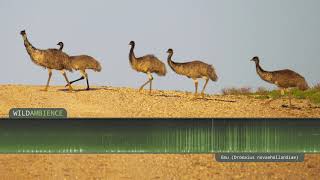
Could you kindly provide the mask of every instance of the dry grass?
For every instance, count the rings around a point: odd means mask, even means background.
[[[320,91],[320,83],[318,83],[312,87],[313,89],[318,90]]]
[[[259,95],[266,95],[271,91],[267,89],[268,88],[262,87],[258,87],[255,93]]]
[[[225,95],[247,95],[252,94],[251,89],[252,88],[247,87],[237,88],[233,87],[231,88],[226,88],[222,89],[222,94]]]

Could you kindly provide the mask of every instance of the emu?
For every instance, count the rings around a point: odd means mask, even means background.
[[[301,90],[305,90],[309,88],[309,87],[304,77],[297,73],[293,71],[288,69],[273,71],[265,71],[265,70],[261,68],[260,63],[259,57],[256,56],[251,59],[251,61],[255,62],[256,67],[256,71],[260,78],[265,81],[269,83],[274,84],[279,87],[281,91],[281,95],[284,95],[284,91],[287,91],[289,94],[289,105],[290,109],[292,107],[291,100],[291,96],[292,96],[289,88],[291,88],[295,87]]]
[[[21,34],[24,41],[24,44],[27,51],[29,55],[31,60],[36,64],[45,68],[48,69],[48,78],[46,86],[44,90],[45,91],[47,91],[49,86],[50,81],[52,74],[52,69],[59,70],[60,70],[65,79],[69,86],[69,90],[71,91],[73,90],[67,77],[66,74],[65,70],[72,72],[72,69],[71,64],[69,60],[69,56],[65,53],[56,49],[49,49],[43,50],[35,48],[29,41],[26,34],[25,30],[23,30],[19,33]]]
[[[204,97],[204,92],[206,87],[209,80],[210,79],[213,81],[217,81],[218,77],[213,66],[200,61],[194,61],[182,63],[179,63],[172,61],[173,51],[172,49],[168,49],[167,53],[169,53],[167,60],[168,63],[172,70],[177,74],[187,76],[188,78],[192,78],[195,84],[195,97],[197,97],[198,85],[198,78],[202,78],[205,79],[205,83],[202,91],[201,92],[201,96]]]
[[[129,59],[131,67],[138,72],[142,72],[147,74],[148,78],[148,79],[139,89],[140,92],[146,84],[150,83],[149,92],[151,94],[152,87],[152,83],[153,79],[152,73],[155,73],[160,76],[165,76],[167,71],[166,70],[165,64],[158,59],[158,58],[153,55],[146,55],[142,57],[135,57],[134,51],[135,43],[136,42],[132,41],[128,44],[132,46],[131,47],[129,54]]]
[[[102,68],[100,64],[97,60],[90,56],[86,55],[80,55],[78,56],[70,56],[69,58],[71,65],[72,69],[77,71],[79,70],[82,76],[80,78],[70,82],[70,84],[81,80],[86,79],[87,86],[86,90],[88,90],[90,89],[89,85],[88,74],[86,73],[86,69],[91,69],[97,72],[100,72]],[[64,44],[63,42],[58,42],[60,43],[56,44],[60,46],[59,50],[62,51]],[[65,85],[68,86],[69,84]]]

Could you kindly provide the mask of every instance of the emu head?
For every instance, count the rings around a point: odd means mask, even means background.
[[[19,33],[24,36],[26,35],[26,34],[25,30],[23,30]]]
[[[252,58],[251,61],[254,61],[256,64],[259,63],[259,57],[256,56]]]
[[[129,45],[134,46],[135,46],[135,42],[134,41],[130,41]]]
[[[62,50],[64,46],[63,42],[60,42],[56,45],[60,46],[59,50]]]
[[[171,48],[167,50],[167,53],[172,54],[173,54],[173,48],[172,50]]]
[[[57,45],[59,46],[63,46],[63,42],[59,42]]]

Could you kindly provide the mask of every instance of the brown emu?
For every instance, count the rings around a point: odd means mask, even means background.
[[[71,65],[72,69],[77,71],[78,70],[79,70],[82,76],[80,78],[70,82],[70,84],[71,84],[80,80],[86,79],[87,86],[86,90],[88,90],[90,89],[89,85],[88,74],[86,73],[86,69],[91,69],[97,72],[100,72],[102,68],[100,64],[97,60],[90,56],[86,55],[80,55],[78,56],[70,56],[69,58]],[[64,44],[63,42],[58,42],[60,43],[56,44],[60,46],[59,50],[62,51]],[[69,84],[65,85],[68,86],[68,85]]]
[[[289,104],[290,108],[292,106],[291,101],[291,93],[289,89],[290,88],[295,87],[301,90],[305,90],[309,88],[309,87],[304,77],[297,73],[291,70],[287,69],[275,71],[266,71],[261,68],[260,64],[259,57],[255,56],[250,60],[255,62],[257,75],[258,74],[259,75],[261,79],[267,82],[274,84],[280,88],[282,96],[283,94],[284,96],[284,90],[285,90],[290,93],[289,94]]]
[[[72,91],[72,88],[66,74],[65,70],[72,71],[72,69],[71,64],[69,60],[69,56],[65,53],[56,49],[48,49],[44,50],[38,49],[32,46],[32,45],[28,40],[25,30],[24,30],[19,33],[22,35],[26,49],[32,61],[36,64],[43,67],[48,69],[49,76],[48,79],[46,86],[44,90],[47,92],[50,81],[52,74],[52,69],[59,70],[60,70],[65,79],[69,85],[69,90]]]
[[[146,73],[148,77],[148,81],[143,84],[140,88],[139,91],[143,89],[143,87],[149,83],[150,83],[150,88],[149,93],[151,93],[153,76],[152,77],[152,73],[155,73],[160,76],[165,76],[166,74],[166,69],[165,64],[158,59],[158,58],[153,55],[144,55],[146,56],[136,58],[134,52],[135,43],[136,42],[132,41],[128,44],[132,46],[131,47],[129,54],[129,59],[131,67],[136,71]]]
[[[213,81],[217,81],[218,77],[213,66],[200,61],[194,61],[182,63],[177,63],[173,61],[172,62],[173,51],[172,49],[168,49],[167,53],[169,53],[167,60],[168,63],[172,70],[177,74],[187,76],[188,78],[192,78],[195,84],[195,96],[197,96],[198,86],[198,78],[202,78],[205,79],[205,83],[203,89],[201,93],[202,97],[204,97],[204,92],[206,87],[209,80],[210,79]]]

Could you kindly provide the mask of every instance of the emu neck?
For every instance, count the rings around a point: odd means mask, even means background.
[[[61,52],[64,46],[63,44],[60,44],[60,47],[59,49]]]
[[[32,46],[32,45],[29,41],[27,37],[28,36],[23,36],[23,39],[24,45],[26,48],[29,54],[31,55],[32,52],[36,50],[36,48]]]
[[[173,53],[169,53],[167,60],[168,63],[171,69],[175,71],[175,64],[172,60],[171,57],[172,59]]]
[[[257,74],[261,77],[260,78],[268,82],[272,82],[272,73],[269,72],[264,70],[265,69],[262,69],[258,61],[256,64],[256,70]]]
[[[262,69],[259,63],[259,62],[254,63],[256,64],[256,70],[258,74],[260,74],[266,72],[266,71]]]
[[[134,45],[132,45],[130,50],[129,57],[130,63],[133,64],[136,62],[136,58],[134,52]]]
[[[37,49],[34,47],[33,46],[28,40],[27,36],[25,35],[23,36],[24,44],[29,55],[32,57],[35,52]]]

